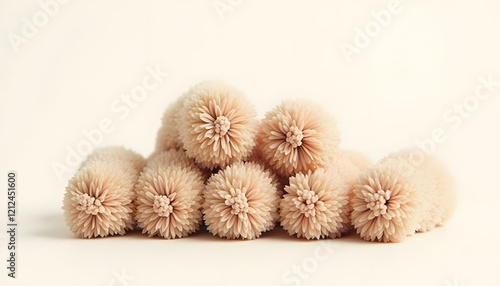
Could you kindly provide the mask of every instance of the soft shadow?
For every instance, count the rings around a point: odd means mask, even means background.
[[[32,235],[46,238],[57,239],[75,239],[75,237],[66,225],[63,213],[58,214],[54,213],[49,215],[43,215],[37,218],[37,222],[32,222],[29,224],[36,224],[36,230],[31,233]]]
[[[275,228],[272,230],[263,234],[259,239],[288,241],[303,242],[307,242],[307,240],[305,239],[295,237],[297,236],[292,236],[288,235],[287,231],[282,228],[278,223]]]
[[[36,229],[29,233],[35,236],[53,239],[75,239],[88,240],[80,238],[71,233],[65,222],[63,214],[52,213],[54,214],[40,216],[33,224],[36,225]],[[243,243],[255,240],[231,239],[221,238],[210,233],[203,223],[198,231],[187,237],[180,239],[195,241],[205,241],[221,243]],[[287,232],[278,224],[274,229],[263,234],[257,241],[270,240],[278,240],[283,242],[306,243],[314,242],[319,240],[309,240],[302,238],[298,238],[295,236],[289,236]],[[146,234],[142,234],[141,230],[137,229],[128,232],[123,236],[118,235],[102,238],[94,238],[91,240],[100,239],[122,239],[153,240],[165,240],[164,238],[156,236],[150,237]],[[333,239],[323,239],[326,241],[337,243],[340,245],[345,244],[383,244],[385,243],[370,242],[362,240],[355,232],[352,232],[339,238]]]
[[[244,242],[244,240],[231,240],[217,236],[215,236],[209,232],[204,224],[202,223],[199,230],[195,233],[183,239],[194,240],[206,241],[219,242]]]
[[[291,237],[281,226],[277,225],[273,230],[262,235],[261,239],[265,239],[285,241],[301,242],[306,243],[310,243],[325,240],[323,241],[328,241],[335,242],[340,244],[365,243],[363,242],[370,243],[365,241],[353,232],[346,234],[341,237],[333,239],[328,238],[317,240],[319,239],[312,239],[308,240],[304,238],[299,238],[295,235]]]
[[[217,242],[232,243],[243,243],[258,240],[258,241],[267,240],[292,240],[296,241],[299,239],[292,237],[288,236],[288,235],[280,226],[276,226],[274,229],[263,234],[258,238],[254,240],[238,239],[228,239],[223,237],[215,236],[209,232],[203,223],[199,230],[195,233],[184,239],[197,240]]]

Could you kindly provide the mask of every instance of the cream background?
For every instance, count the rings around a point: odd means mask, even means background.
[[[111,285],[194,284],[288,285],[281,278],[295,264],[310,260],[321,243],[289,238],[280,228],[255,241],[224,241],[202,232],[190,238],[173,241],[146,238],[138,234],[106,239],[82,240],[73,238],[64,224],[61,208],[63,192],[70,172],[59,181],[51,166],[55,162],[65,163],[66,146],[73,148],[84,139],[81,131],[96,128],[104,117],[112,120],[115,129],[104,136],[100,145],[122,144],[147,156],[152,150],[163,109],[191,86],[204,79],[222,79],[246,92],[261,115],[285,98],[306,97],[322,104],[337,118],[345,147],[362,151],[376,161],[389,152],[416,145],[415,141],[430,137],[435,128],[444,128],[448,138],[435,152],[449,167],[457,179],[459,198],[456,214],[447,226],[430,233],[417,235],[400,244],[364,243],[355,234],[327,243],[337,248],[300,285],[498,285],[500,261],[500,188],[500,86],[456,130],[443,120],[443,115],[456,104],[473,95],[480,77],[490,74],[500,82],[500,5],[498,1],[399,1],[402,9],[348,64],[339,47],[343,41],[352,45],[356,27],[362,28],[374,18],[369,12],[386,9],[388,1],[227,1],[236,5],[220,20],[210,0],[170,1],[70,1],[16,53],[9,41],[8,33],[21,34],[23,16],[29,19],[41,9],[36,1],[0,1],[0,180],[4,181],[8,170],[17,170],[19,182],[19,279],[6,279],[5,261],[0,263],[1,285]],[[141,82],[149,67],[157,66],[169,75],[123,120],[109,106]],[[2,182],[0,252],[1,262],[6,260],[5,225],[6,186]],[[121,284],[113,278],[122,268],[135,279]]]

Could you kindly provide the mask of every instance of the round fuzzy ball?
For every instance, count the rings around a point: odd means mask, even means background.
[[[136,215],[137,225],[141,228],[143,233],[147,233],[150,237],[155,235],[168,239],[172,239],[185,237],[198,230],[202,219],[201,205],[202,203],[202,192],[204,188],[204,178],[202,174],[186,156],[180,150],[171,150],[163,152],[152,158],[139,177],[135,190],[137,198],[136,201],[137,211]]]
[[[78,236],[84,238],[104,237],[116,234],[125,235],[126,229],[133,229],[133,201],[134,197],[133,188],[139,174],[138,168],[144,163],[144,159],[139,155],[123,148],[105,148],[97,150],[92,154],[87,159],[69,182],[64,195],[63,206],[66,222],[72,232]]]
[[[429,230],[445,220],[451,213],[451,204],[448,208],[446,201],[453,201],[454,195],[454,190],[449,182],[449,177],[443,175],[444,169],[436,164],[435,158],[425,155],[421,150],[406,150],[389,155],[374,166],[359,176],[352,201],[353,211],[351,216],[353,224],[359,234],[363,239],[371,241],[398,242],[418,231],[424,231]],[[437,209],[443,208],[447,211],[442,212]],[[438,215],[444,212],[448,215]]]
[[[280,212],[281,224],[291,237],[294,235],[308,239],[318,239],[328,237],[334,238],[341,236],[343,231],[348,229],[349,219],[347,211],[347,206],[349,201],[348,186],[343,178],[332,170],[318,169],[312,172],[310,171],[306,174],[299,173],[289,178],[289,184],[285,188],[285,194],[280,203]]]
[[[339,135],[334,119],[328,115],[324,109],[320,106],[305,100],[287,100],[266,114],[265,118],[261,122],[259,130],[259,136],[256,154],[257,154],[280,175],[287,177],[292,176],[299,172],[306,173],[309,171],[313,171],[318,168],[327,168],[331,163],[334,153],[340,142]]]
[[[188,156],[193,159],[201,166],[208,169],[223,168],[228,165],[246,158],[250,155],[255,144],[255,139],[258,129],[258,120],[256,120],[256,112],[253,107],[241,92],[232,87],[219,82],[210,81],[198,84],[188,91],[184,104],[177,117],[177,124],[183,146]]]
[[[239,162],[231,165],[211,176],[207,182],[204,194],[205,201],[203,207],[204,219],[208,229],[212,234],[231,239],[254,239],[259,237],[262,233],[273,229],[278,218],[277,208],[279,202],[279,198],[277,194],[276,182],[272,175],[259,164],[251,162]]]
[[[358,184],[354,190],[354,196],[352,200],[353,211],[351,216],[353,224],[361,238],[371,241],[397,242],[414,233],[422,216],[422,206],[425,202],[422,197],[421,189],[418,185],[417,178],[414,173],[407,176],[400,176],[401,170],[411,167],[406,160],[394,155],[377,164],[372,168],[361,174],[358,180]]]

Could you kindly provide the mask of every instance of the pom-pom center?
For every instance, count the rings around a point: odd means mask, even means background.
[[[391,191],[389,190],[378,190],[377,192],[373,194],[369,194],[366,200],[367,200],[367,207],[375,213],[372,214],[376,217],[383,215],[387,213],[387,203],[391,196]]]
[[[249,207],[248,201],[246,195],[245,197],[246,188],[243,188],[243,190],[231,188],[230,190],[230,194],[229,194],[224,197],[225,199],[225,204],[232,207],[231,214],[240,216],[240,214],[244,214],[248,213]]]
[[[298,198],[293,198],[292,200],[296,208],[298,209],[307,217],[316,215],[316,210],[315,206],[319,199],[318,195],[316,195],[314,191],[310,190],[298,190],[297,193]]]
[[[302,130],[300,130],[297,126],[293,125],[291,126],[290,126],[287,133],[286,134],[286,141],[294,148],[296,148],[302,145],[302,139],[304,138]]]
[[[165,217],[169,217],[170,215],[173,211],[173,207],[171,204],[171,200],[168,196],[162,195],[156,195],[154,198],[153,208],[156,213],[160,216]]]
[[[78,203],[77,210],[82,211],[83,211],[87,214],[96,215],[99,213],[104,211],[104,207],[99,199],[92,197],[87,194],[80,194],[76,196],[76,200]]]
[[[221,136],[225,136],[229,130],[231,124],[228,118],[224,116],[218,116],[214,122],[214,126],[215,132]]]

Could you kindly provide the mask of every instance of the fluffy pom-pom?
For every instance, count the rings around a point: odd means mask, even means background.
[[[137,224],[142,230],[143,233],[147,233],[150,237],[156,235],[168,239],[172,239],[185,237],[197,230],[202,220],[202,214],[201,210],[202,198],[201,194],[204,188],[204,179],[202,174],[186,156],[180,150],[170,150],[159,154],[150,160],[139,177],[135,190],[137,197],[137,212],[136,216]]]
[[[277,208],[279,202],[279,198],[277,194],[276,183],[271,174],[258,164],[251,162],[237,162],[211,176],[207,182],[204,194],[205,201],[203,207],[204,219],[208,229],[212,234],[231,239],[254,239],[259,237],[262,233],[273,229],[278,218]]]
[[[89,156],[82,166],[70,180],[66,189],[63,204],[66,222],[72,232],[81,238],[105,237],[109,235],[119,234],[124,235],[126,230],[133,228],[133,202],[134,196],[133,187],[138,177],[140,169],[144,164],[145,160],[139,155],[131,151],[119,148],[107,148],[99,149]]]
[[[334,238],[341,236],[342,232],[348,229],[349,219],[347,211],[349,199],[349,187],[344,178],[332,170],[326,170],[321,168],[312,172],[310,171],[306,174],[299,173],[289,178],[289,184],[285,188],[285,194],[280,204],[280,210],[281,224],[284,229],[288,231],[289,235],[294,235],[308,239],[316,239],[328,237]]]
[[[292,176],[299,172],[306,173],[315,169],[328,167],[331,163],[334,153],[340,141],[338,132],[335,121],[324,111],[322,107],[305,100],[289,100],[284,102],[266,114],[260,125],[259,132],[259,144],[255,147],[259,149],[255,152],[259,156],[282,176]]]
[[[445,218],[450,216],[451,210],[444,201],[454,199],[454,190],[448,182],[450,178],[441,176],[445,173],[436,172],[437,168],[444,172],[442,168],[435,163],[435,159],[418,150],[407,150],[392,154],[383,159],[373,167],[361,174],[354,190],[352,220],[357,232],[363,239],[371,241],[398,242],[418,231],[431,230],[436,224],[444,222]],[[446,208],[445,215],[439,216],[437,210],[441,207]],[[431,218],[437,214],[438,218]]]
[[[232,163],[246,158],[250,155],[255,144],[254,140],[258,129],[258,123],[255,110],[240,91],[219,82],[202,82],[194,87],[186,94],[186,100],[177,118],[177,122],[181,140],[189,158],[193,158],[201,166],[209,169],[222,168]]]

